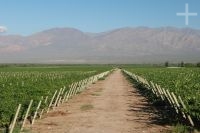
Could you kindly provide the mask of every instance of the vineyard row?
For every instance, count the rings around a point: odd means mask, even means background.
[[[171,108],[175,111],[177,115],[181,115],[182,117],[183,118],[189,122],[191,126],[195,126],[195,125],[190,115],[188,112],[187,108],[182,99],[181,96],[177,96],[177,95],[173,93],[175,92],[171,92],[167,89],[162,88],[160,85],[156,84],[151,81],[148,81],[144,78],[128,71],[124,70],[123,71],[123,72],[138,83],[140,84],[148,90],[157,98],[171,106]]]
[[[31,99],[28,107],[24,113],[20,113],[20,111],[22,112],[21,108],[22,104],[19,104],[13,119],[7,130],[11,133],[14,131],[16,124],[19,128],[20,127],[18,132],[23,131],[26,123],[28,122],[26,121],[30,121],[30,123],[32,126],[37,118],[41,119],[44,113],[49,113],[49,112],[52,108],[53,110],[57,107],[63,103],[67,102],[68,100],[69,99],[75,95],[81,92],[85,89],[87,88],[87,86],[108,75],[111,71],[107,71],[97,75],[87,78],[78,82],[72,83],[70,86],[69,84],[69,88],[64,87],[59,89],[60,90],[55,90],[54,94],[51,96],[42,96],[37,105],[35,109],[34,107],[34,113],[31,114],[30,112],[33,102]],[[21,114],[22,116],[19,115]]]

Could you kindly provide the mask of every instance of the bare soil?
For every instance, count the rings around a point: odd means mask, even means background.
[[[104,80],[99,81],[94,84],[90,85],[85,91],[75,96],[67,102],[58,107],[53,111],[47,114],[41,119],[36,121],[35,125],[32,126],[29,130],[33,133],[154,133],[167,132],[170,128],[170,126],[159,123],[158,111],[148,103],[146,99],[142,96],[140,94],[125,77],[119,69],[110,75]]]

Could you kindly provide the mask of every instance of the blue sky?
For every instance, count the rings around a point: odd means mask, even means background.
[[[52,28],[57,27],[71,27],[79,29],[86,32],[101,32],[106,31],[117,28],[126,27],[135,27],[139,26],[156,27],[170,26],[181,27],[190,27],[200,29],[200,0],[0,0],[0,26],[4,26],[8,29],[6,34],[14,34],[29,35],[33,33]],[[176,16],[177,12],[185,12],[185,3],[189,3],[189,11],[198,13],[198,17],[190,17],[189,22],[189,26],[185,26],[185,18]]]

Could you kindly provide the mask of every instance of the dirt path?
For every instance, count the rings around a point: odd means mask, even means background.
[[[36,121],[36,124],[32,127],[31,131],[34,133],[159,133],[169,128],[162,125],[156,124],[156,110],[149,106],[145,98],[140,95],[137,91],[126,79],[123,75],[119,69],[109,76],[104,80],[99,81],[95,84],[92,84],[89,88],[80,94],[75,96],[66,103],[62,105],[55,110],[46,115],[45,118]]]

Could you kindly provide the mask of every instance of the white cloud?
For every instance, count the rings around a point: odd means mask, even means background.
[[[4,26],[0,26],[0,33],[3,33],[7,31],[7,28]]]

